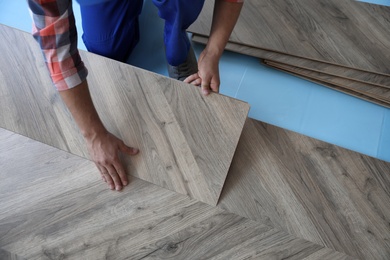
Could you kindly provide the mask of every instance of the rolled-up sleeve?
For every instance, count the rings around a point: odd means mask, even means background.
[[[80,84],[86,79],[88,72],[82,61],[77,48],[77,33],[71,0],[28,0],[29,6],[33,21],[33,35],[39,44],[42,51],[53,82],[57,89],[61,91],[72,88]]]

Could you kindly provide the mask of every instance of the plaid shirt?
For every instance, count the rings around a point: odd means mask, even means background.
[[[40,45],[53,82],[56,87],[59,91],[67,90],[80,84],[86,79],[88,72],[81,59],[77,47],[77,32],[75,24],[75,20],[72,7],[72,0],[28,0],[29,7],[33,18],[33,35]],[[234,2],[239,3],[245,0],[223,0],[227,2]]]

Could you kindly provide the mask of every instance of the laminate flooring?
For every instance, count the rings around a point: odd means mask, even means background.
[[[302,239],[295,238],[285,232],[208,205],[144,181],[134,177],[128,188],[121,192],[110,192],[94,173],[95,167],[92,162],[0,128],[0,162],[2,166],[0,188],[0,253],[1,259],[40,259],[287,259],[354,259],[346,255]]]
[[[385,76],[351,69],[309,60],[275,52],[269,51],[228,42],[226,48],[228,50],[256,57],[263,59],[267,65],[274,64],[278,64],[285,67],[283,71],[291,72],[294,75],[307,79],[341,92],[360,98],[365,100],[385,107],[389,107],[389,97],[390,85],[386,86],[382,84],[378,84],[378,81],[374,84],[370,83],[369,80],[379,80],[382,82],[390,78]],[[191,39],[195,42],[203,44],[207,44],[208,38],[204,36],[194,34]],[[364,76],[357,79],[351,77],[362,74]],[[277,69],[281,69],[280,65]],[[290,70],[286,70],[287,66]],[[271,66],[275,68],[277,66]]]
[[[390,40],[390,7],[377,5],[350,0],[305,0],[299,1],[287,0],[247,0],[244,5],[240,17],[230,38],[231,42],[297,56],[310,59],[386,75],[390,74],[389,56]],[[189,28],[190,32],[207,36],[210,31],[211,20],[214,1],[207,1],[197,21]]]
[[[249,109],[249,104],[228,97],[216,94],[204,97],[196,87],[149,72],[90,53],[81,52],[82,59],[89,69],[89,82],[91,94],[97,110],[106,128],[125,142],[140,149],[141,155],[130,158],[123,158],[127,171],[134,176],[210,204],[216,205]],[[0,119],[0,126],[80,156],[88,157],[87,149],[77,127],[62,102],[57,91],[53,88],[38,45],[31,35],[5,26],[0,26],[1,39],[0,48],[2,53],[0,79],[1,112]]]
[[[245,126],[218,205],[226,210],[286,231],[294,235],[361,259],[389,259],[390,255],[390,180],[390,163],[385,162],[289,131],[257,121],[248,119]]]
[[[293,240],[302,239],[323,247],[307,259],[340,252],[361,259],[389,259],[390,255],[390,164],[370,157],[247,118],[217,207],[204,206],[209,210],[228,212],[290,235]],[[101,240],[110,241],[119,237],[113,235],[120,225],[103,226],[106,220],[110,223],[112,214],[119,214],[123,220],[148,198],[159,207],[158,215],[174,216],[176,202],[162,202],[166,195],[161,188],[135,178],[122,193],[110,192],[98,178],[95,167],[88,168],[92,163],[83,159],[78,163],[72,161],[61,167],[56,164],[68,157],[77,158],[67,154],[58,159],[46,159],[42,154],[35,160],[45,165],[35,171],[52,177],[53,172],[44,168],[53,165],[59,175],[69,178],[57,185],[44,185],[49,190],[37,188],[40,178],[29,177],[28,173],[40,165],[30,161],[31,166],[26,165],[22,167],[28,182],[14,191],[11,183],[19,183],[18,175],[13,173],[6,176],[16,179],[0,183],[2,192],[0,200],[11,204],[23,196],[29,199],[42,197],[44,209],[34,211],[33,205],[23,201],[27,213],[13,213],[21,208],[12,206],[0,214],[9,214],[6,221],[0,221],[0,228],[5,228],[9,220],[13,231],[4,231],[7,235],[18,237],[23,245],[31,243],[54,240],[62,234],[62,227],[82,232],[84,223],[88,223],[87,228],[93,232],[87,234],[97,240],[101,231],[104,236]],[[41,59],[40,55],[30,50],[21,57],[16,53],[2,52],[13,70],[12,76],[7,68],[0,70],[0,125],[25,135],[31,134],[33,139],[67,150],[71,147],[83,157],[82,141],[77,134],[71,139],[67,130],[73,126],[69,114],[62,107],[55,89],[39,87],[50,84],[44,65],[36,61],[37,66],[24,67],[23,62],[30,64],[30,60]],[[54,257],[64,251],[45,247],[21,247],[27,252],[11,251],[11,245],[3,245],[3,249],[21,256],[36,255],[39,250],[45,250]],[[40,222],[35,225],[40,231],[24,240],[21,233],[24,226],[18,227],[30,218]],[[11,155],[13,144],[7,143],[5,155],[9,154],[11,171],[26,161]],[[73,243],[71,239],[61,245],[69,252],[76,248],[75,252],[85,245],[81,242]],[[40,149],[26,148],[14,152],[18,154],[29,150],[29,156],[39,154]],[[104,255],[112,243],[97,242]],[[137,221],[153,217],[153,210],[141,214]],[[169,221],[164,223],[157,230],[177,227]],[[194,245],[202,243],[194,238],[198,242],[190,242],[183,247],[201,250]],[[191,206],[186,206],[190,199],[182,195],[183,207],[191,211]],[[287,254],[300,247],[296,245],[283,251]],[[107,196],[103,204],[95,205],[103,195]],[[77,220],[68,226],[66,216]],[[7,81],[20,83],[24,88],[14,84],[3,85]],[[215,215],[201,211],[201,218]],[[131,206],[120,206],[122,201],[130,201]],[[34,76],[28,77],[15,71],[24,68],[23,73]],[[94,213],[105,209],[101,218]],[[135,199],[130,194],[146,194]],[[47,200],[43,199],[52,192],[54,197]],[[114,209],[106,205],[120,203]],[[76,222],[85,216],[88,220],[84,222]],[[91,74],[92,80],[99,80],[98,76]],[[221,241],[219,235],[210,239]],[[154,155],[149,153],[141,153],[145,157]],[[305,258],[297,253],[293,258]],[[157,253],[161,246],[152,247]],[[47,152],[48,156],[54,156],[55,152]],[[61,219],[61,223],[54,219],[57,215]],[[100,108],[102,114],[110,112]],[[64,195],[71,196],[63,202]],[[117,240],[119,245],[126,238]],[[87,209],[82,205],[87,200]],[[132,243],[137,243],[140,234]],[[217,228],[221,233],[225,228]],[[12,34],[6,36],[12,40]],[[25,37],[25,43],[31,38]],[[114,115],[116,121],[120,115]],[[172,192],[172,196],[180,196]]]

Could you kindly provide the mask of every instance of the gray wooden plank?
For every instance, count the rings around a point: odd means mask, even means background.
[[[286,130],[253,120],[247,120],[218,205],[228,211],[286,231],[293,235],[361,259],[388,259],[390,255],[390,207],[390,163],[379,160]]]
[[[370,87],[366,88],[366,86],[360,86],[357,84],[353,84],[352,83],[353,87],[349,87],[342,84],[337,83],[338,80],[331,75],[332,80],[328,81],[328,76],[320,74],[316,72],[308,71],[303,69],[297,68],[287,65],[277,63],[273,62],[264,61],[264,65],[265,64],[273,68],[290,74],[301,78],[321,85],[343,93],[380,105],[385,107],[390,108],[390,103],[388,99],[383,97],[383,96],[371,93],[370,92],[376,92],[381,92],[381,90],[374,90]],[[368,89],[371,91],[369,92],[364,91]]]
[[[92,162],[6,130],[0,128],[0,163],[2,165],[0,189],[0,247],[7,257],[19,255],[27,259],[182,259],[225,259],[233,254],[235,259],[246,259],[250,257],[258,259],[281,258],[298,259],[322,253],[324,247],[292,236],[285,232],[208,205],[136,178],[130,184],[130,188],[117,193],[107,190],[93,173],[95,167]],[[353,259],[344,254],[337,252],[332,253],[340,259]]]
[[[15,254],[9,252],[0,248],[0,259],[3,260],[24,260],[24,259]]]
[[[390,66],[388,62],[390,58],[388,51],[390,44],[390,7],[364,3],[352,0],[314,0],[290,1],[280,0],[246,0],[241,15],[229,40],[231,42],[297,56],[310,59],[382,74],[389,76],[390,72]],[[190,27],[188,31],[203,35],[208,35],[210,31],[213,6],[214,1],[206,1],[201,14],[196,22]]]
[[[372,103],[385,107],[390,108],[389,101],[380,96],[377,95],[356,90],[352,88],[348,88],[338,84],[333,84],[312,75],[315,74],[311,72],[307,74],[303,75],[295,72],[297,70],[301,70],[293,67],[291,69],[286,66],[280,66],[275,63],[271,63],[265,62],[265,64],[273,68],[290,74],[301,78],[318,84],[348,95],[353,96]]]
[[[149,72],[90,53],[82,52],[83,61],[89,69],[89,81],[91,94],[97,110],[106,128],[125,142],[141,149],[141,155],[130,158],[124,158],[126,168],[132,175],[208,203],[212,205],[216,205],[249,109],[249,104],[216,93],[205,98],[196,87]],[[61,100],[58,93],[52,86],[40,50],[31,35],[5,26],[0,26],[0,33],[3,40],[0,44],[1,53],[5,53],[1,62],[0,82],[1,108],[0,126],[75,154],[88,158],[87,149],[79,131]]]
[[[294,73],[305,77],[312,78],[325,82],[363,94],[382,101],[386,102],[390,102],[390,89],[386,88],[383,88],[366,84],[337,77],[325,74],[325,73],[318,72],[300,68],[286,64],[272,61],[264,60],[264,63],[273,67],[277,67],[286,70],[288,70]]]

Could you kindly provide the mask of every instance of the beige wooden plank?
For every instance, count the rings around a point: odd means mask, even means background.
[[[388,50],[390,46],[390,7],[370,4],[352,0],[304,0],[300,1],[270,0],[246,0],[241,15],[229,40],[235,43],[293,55],[300,57],[382,74],[390,76],[390,66],[388,62],[390,56]],[[214,1],[206,1],[201,14],[196,22],[189,28],[189,32],[209,36]]]
[[[286,64],[300,68],[322,73],[352,81],[385,88],[390,88],[390,77],[371,72],[367,72],[360,70],[345,67],[303,58],[297,57],[293,55],[285,54],[279,52],[271,51],[230,42],[228,42],[225,49],[235,52],[268,60]],[[192,36],[192,41],[203,44],[207,44],[208,40],[208,37],[200,35],[194,34]]]
[[[127,171],[133,175],[142,179],[211,204],[216,205],[249,109],[249,104],[216,93],[205,98],[196,87],[96,55],[82,51],[82,57],[89,70],[89,82],[92,97],[101,118],[107,129],[130,145],[137,147],[141,150],[141,154],[131,158],[124,158]],[[0,26],[0,33],[3,40],[0,44],[1,53],[5,53],[1,62],[0,83],[1,107],[0,126],[48,144],[81,156],[88,157],[86,147],[79,131],[51,83],[40,50],[31,35],[5,26]]]
[[[304,240],[295,238],[285,232],[205,204],[141,180],[135,177],[128,188],[117,194],[107,190],[93,173],[95,167],[92,162],[0,128],[0,163],[3,168],[0,174],[0,237],[0,246],[7,257],[19,255],[29,259],[150,259],[154,258],[193,259],[224,259],[231,254],[236,254],[235,259],[248,259],[248,255],[254,258],[297,259],[310,256],[322,251],[324,247]],[[352,259],[342,253],[333,252],[340,259]]]

